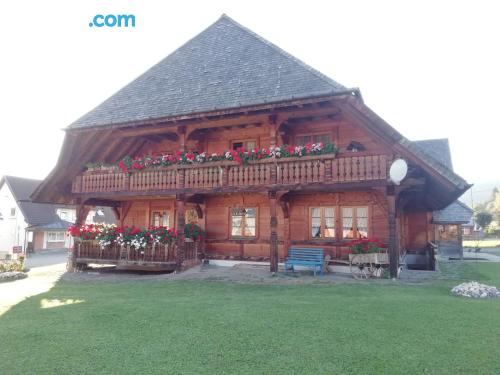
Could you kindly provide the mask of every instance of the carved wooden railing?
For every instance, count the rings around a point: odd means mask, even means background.
[[[148,245],[144,248],[138,249],[128,245],[121,246],[114,244],[103,248],[92,241],[85,241],[77,243],[77,259],[93,260],[100,261],[110,261],[114,263],[119,261],[150,262],[176,262],[178,255],[177,247],[175,243],[169,244],[160,244]],[[186,239],[184,252],[182,260],[197,260],[200,246],[200,242]]]
[[[122,261],[153,262],[175,262],[177,258],[177,253],[175,244],[163,245],[149,245],[142,249],[136,249],[130,246],[111,245],[103,248],[99,245],[89,241],[79,242],[77,246],[77,259],[93,260],[100,261],[109,261],[113,262]]]
[[[214,162],[192,165],[179,165],[140,171],[134,171],[129,174],[117,171],[97,171],[85,172],[74,179],[72,186],[72,193],[121,192],[154,191],[184,189],[210,189],[224,187],[237,187],[324,183],[339,183],[387,179],[390,159],[387,155],[372,155],[348,156],[321,155],[317,156],[298,157],[277,159],[267,159],[245,165],[239,165],[234,162]]]

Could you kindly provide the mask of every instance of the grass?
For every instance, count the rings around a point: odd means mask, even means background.
[[[471,300],[450,296],[449,289],[459,281],[444,280],[426,284],[357,283],[301,285],[256,285],[218,282],[152,281],[93,283],[59,282],[51,291],[24,301],[0,317],[0,373],[8,374],[295,374],[500,374],[500,300]],[[443,267],[445,274],[456,279],[477,279],[500,287],[500,263],[479,263]]]
[[[466,247],[470,247],[474,248],[477,247],[483,248],[500,247],[500,239],[485,239],[483,240],[464,240],[463,242],[463,246]]]

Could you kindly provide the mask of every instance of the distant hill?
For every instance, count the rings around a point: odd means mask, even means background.
[[[494,187],[498,187],[500,190],[500,180],[484,182],[475,183],[473,187],[458,199],[472,208],[472,198],[474,203],[475,204],[480,203],[484,203],[490,199],[492,195],[492,191]],[[470,193],[472,189],[472,194]]]

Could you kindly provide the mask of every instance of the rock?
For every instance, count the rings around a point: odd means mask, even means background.
[[[26,273],[17,271],[7,271],[9,272],[4,272],[0,273],[0,282],[12,281],[26,278],[28,276]]]
[[[457,296],[460,296],[472,298],[495,298],[500,297],[500,291],[495,287],[486,285],[473,281],[460,284],[451,289],[451,293]]]

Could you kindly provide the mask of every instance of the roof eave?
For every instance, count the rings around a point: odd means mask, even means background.
[[[262,102],[257,104],[237,107],[223,108],[215,108],[209,111],[195,112],[161,117],[157,117],[140,120],[102,124],[91,125],[82,127],[68,127],[62,130],[67,132],[76,133],[93,131],[107,129],[114,129],[168,123],[170,122],[177,127],[182,121],[200,119],[207,116],[222,115],[231,115],[239,112],[246,113],[265,110],[276,110],[281,108],[298,104],[309,103],[313,103],[321,101],[325,101],[344,96],[353,96],[363,100],[359,88],[350,88],[345,90],[320,93],[303,97],[295,97],[288,100]]]

